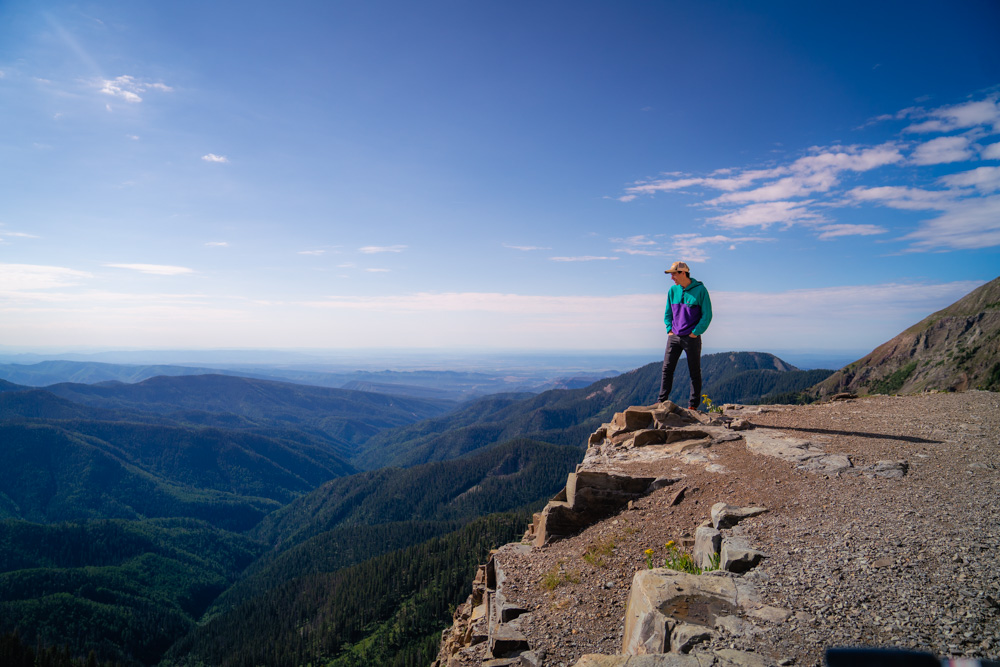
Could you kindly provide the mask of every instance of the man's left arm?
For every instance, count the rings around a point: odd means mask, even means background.
[[[699,305],[701,306],[701,318],[691,333],[696,336],[701,336],[707,329],[712,319],[712,309],[710,297],[707,289],[703,287]]]

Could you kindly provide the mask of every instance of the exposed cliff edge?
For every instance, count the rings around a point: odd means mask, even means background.
[[[480,569],[468,600],[456,610],[453,626],[444,633],[436,667],[483,666],[758,665],[817,664],[825,647],[849,645],[896,646],[946,655],[981,657],[1000,653],[1000,575],[991,564],[1000,542],[1000,473],[1000,394],[973,392],[902,397],[871,397],[802,406],[725,406],[724,413],[695,414],[668,403],[628,408],[591,436],[585,458],[559,494],[534,519],[522,542],[497,549]]]
[[[971,389],[1000,391],[1000,277],[973,291],[955,303],[931,315],[880,346],[863,358],[848,365],[813,388],[810,393],[823,397],[841,392],[864,393],[906,394],[929,390],[960,391]]]

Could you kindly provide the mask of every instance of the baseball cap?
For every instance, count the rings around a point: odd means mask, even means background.
[[[690,274],[690,269],[686,263],[677,261],[679,262],[674,262],[668,270],[665,270],[665,273],[686,272]]]

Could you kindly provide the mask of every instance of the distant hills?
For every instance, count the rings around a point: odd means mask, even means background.
[[[63,359],[42,361],[34,363],[0,363],[0,380],[35,387],[45,387],[60,383],[96,384],[110,382],[137,383],[158,376],[222,375],[418,398],[448,401],[464,401],[500,392],[519,391],[539,392],[555,388],[579,388],[603,377],[617,375],[618,371],[603,371],[563,377],[546,370],[510,372],[486,372],[443,370],[414,370],[410,371],[382,370],[327,371],[267,365],[196,366],[161,364],[127,364]]]
[[[983,285],[948,307],[934,313],[880,346],[869,354],[838,371],[812,389],[809,394],[820,397],[843,391],[858,393],[906,394],[928,390],[959,391],[969,389],[1000,391],[1000,277]]]

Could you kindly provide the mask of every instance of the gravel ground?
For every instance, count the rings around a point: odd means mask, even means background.
[[[816,439],[829,454],[848,454],[857,471],[832,477],[796,469],[790,462],[749,453],[742,439],[710,447],[705,461],[685,463],[674,458],[615,465],[618,470],[643,475],[681,477],[681,481],[637,501],[632,509],[594,525],[581,534],[520,556],[500,555],[508,600],[531,611],[517,621],[533,648],[544,652],[543,665],[572,665],[585,653],[615,654],[620,650],[630,583],[635,572],[646,567],[646,549],[653,548],[653,566],[662,566],[668,539],[686,545],[715,502],[769,507],[769,513],[743,521],[737,529],[770,558],[745,576],[759,588],[761,603],[794,612],[782,623],[753,619],[750,633],[721,636],[703,648],[734,648],[758,652],[784,664],[819,665],[827,647],[864,645],[928,651],[941,656],[994,657],[1000,656],[1000,570],[995,563],[1000,545],[1000,393],[972,392],[901,397],[872,397],[808,406],[766,406],[748,416],[753,425],[778,429],[794,437]],[[862,470],[881,460],[907,460],[908,474],[900,479],[877,478]],[[462,664],[481,664],[481,646],[463,652]],[[677,504],[671,504],[681,486],[686,490]]]

